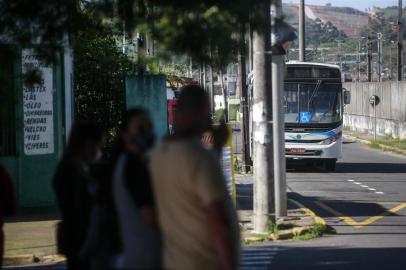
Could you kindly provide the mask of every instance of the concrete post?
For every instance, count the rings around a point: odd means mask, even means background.
[[[378,43],[378,81],[381,82],[382,80],[382,33],[377,33]]]
[[[265,26],[261,29],[255,29],[253,39],[254,55],[253,59],[254,65],[254,81],[253,104],[253,130],[254,152],[254,213],[253,220],[254,230],[259,233],[263,233],[267,231],[267,227],[270,216],[274,209],[273,187],[272,183],[273,177],[273,164],[272,159],[273,155],[272,142],[272,122],[271,69],[271,58],[270,5],[269,1],[263,0],[261,3],[262,16],[265,20]]]
[[[248,98],[248,92],[246,79],[247,75],[246,69],[245,44],[245,28],[242,24],[240,36],[241,42],[239,51],[238,60],[238,80],[239,88],[241,93],[240,102],[240,110],[242,113],[241,129],[242,145],[242,150],[244,166],[244,170],[247,174],[249,172],[251,163],[250,153],[249,130],[249,121]]]
[[[368,15],[368,28],[367,47],[367,66],[368,82],[371,82],[372,80],[372,46],[371,27],[371,17],[372,16]]]
[[[63,70],[64,74],[64,92],[65,98],[64,96],[65,102],[65,130],[64,134],[66,142],[67,142],[73,123],[74,115],[74,110],[73,81],[73,52],[70,46],[69,38],[66,35],[66,42],[64,48],[64,60],[63,62],[64,66]]]
[[[306,61],[305,50],[306,46],[305,41],[305,0],[300,0],[299,13],[299,61],[303,61],[302,62]]]
[[[403,41],[403,18],[402,20],[403,14],[403,9],[402,0],[398,0],[398,46],[397,65],[398,73],[397,71],[398,77],[398,81],[402,81],[403,79],[403,65],[402,61]]]
[[[284,59],[284,55],[278,55],[272,54],[272,105],[273,127],[274,173],[275,197],[275,214],[276,218],[279,218],[287,216],[287,204],[286,181],[286,168],[285,149],[284,126],[284,111],[283,107],[284,93],[284,72],[285,68]],[[271,7],[271,12],[273,21],[276,19],[282,18],[283,15],[282,4],[281,0],[273,0]]]
[[[213,73],[213,68],[211,64],[209,67],[209,81],[210,81],[209,85],[209,89],[210,105],[212,115],[214,116],[215,111],[214,96],[214,90]]]

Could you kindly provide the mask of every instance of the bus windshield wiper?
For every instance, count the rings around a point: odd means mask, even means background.
[[[310,104],[313,100],[317,93],[322,83],[322,80],[318,80],[316,85],[310,98],[309,97],[308,106],[308,112],[310,112]]]

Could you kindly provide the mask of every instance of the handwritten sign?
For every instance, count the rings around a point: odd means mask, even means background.
[[[35,68],[40,71],[42,78],[41,83],[30,85],[23,83],[23,94],[24,146],[24,151],[25,155],[37,155],[50,154],[54,153],[54,122],[53,99],[53,71],[52,66],[47,66],[39,60],[33,49],[22,49],[22,71],[24,75],[29,70]]]

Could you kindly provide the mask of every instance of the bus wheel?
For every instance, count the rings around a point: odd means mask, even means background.
[[[336,164],[336,160],[334,159],[328,159],[330,160],[326,160],[324,164],[325,170],[328,172],[334,172],[335,170]]]

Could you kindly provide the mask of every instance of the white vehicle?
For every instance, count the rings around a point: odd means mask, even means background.
[[[343,110],[345,104],[349,104],[350,100],[350,92],[342,88],[341,73],[339,66],[325,64],[301,62],[288,62],[286,72],[284,92],[285,130],[286,155],[287,161],[304,161],[308,163],[322,164],[327,171],[334,171],[337,159],[341,158],[342,152]]]

